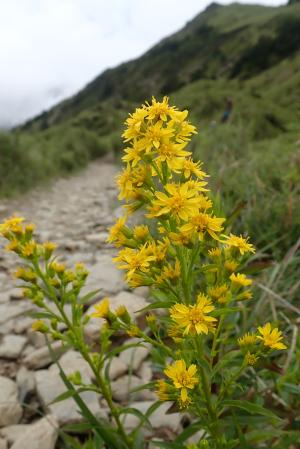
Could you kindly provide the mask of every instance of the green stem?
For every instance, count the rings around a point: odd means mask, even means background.
[[[211,368],[213,365],[214,359],[217,353],[218,338],[222,329],[225,317],[223,314],[220,319],[216,330],[214,334],[212,346],[211,355]]]
[[[211,386],[204,369],[201,364],[201,359],[202,361],[204,357],[203,348],[203,342],[201,337],[196,336],[195,340],[196,346],[196,350],[198,354],[199,360],[198,365],[201,379],[202,387],[204,394],[207,407],[208,415],[210,419],[210,424],[209,426],[211,434],[215,441],[217,449],[221,448],[221,444],[219,430],[217,421],[218,415],[216,410],[212,403],[211,396]]]

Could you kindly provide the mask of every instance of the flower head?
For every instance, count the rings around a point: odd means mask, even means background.
[[[188,389],[194,389],[195,385],[200,381],[196,375],[197,371],[196,365],[192,364],[187,368],[184,360],[176,360],[173,364],[168,366],[164,371],[167,377],[169,377],[173,382],[175,388],[180,389],[180,397],[183,402],[186,402],[188,398]]]
[[[244,255],[245,253],[250,252],[254,253],[255,251],[254,247],[252,244],[248,243],[248,238],[245,239],[241,236],[237,236],[233,234],[230,234],[226,239],[225,244],[230,247],[234,247],[238,249],[241,255]]]
[[[99,304],[95,305],[95,313],[94,311],[91,315],[91,317],[100,318],[105,318],[107,317],[110,310],[109,307],[110,306],[108,298],[104,298]]]
[[[257,337],[253,334],[247,333],[246,334],[238,339],[238,344],[241,346],[248,346],[255,345]]]
[[[236,274],[232,273],[230,276],[230,279],[232,283],[238,286],[248,286],[252,284],[252,280],[246,277],[246,276],[247,275],[238,273]]]
[[[283,339],[282,332],[277,329],[279,328],[272,328],[270,323],[266,323],[264,327],[258,327],[258,330],[261,335],[258,335],[256,338],[262,341],[264,345],[272,349],[276,349],[280,350],[287,349],[287,346],[280,341]]]
[[[205,296],[200,294],[198,297],[198,302],[194,305],[189,305],[189,306],[179,303],[174,305],[170,310],[170,315],[173,320],[177,323],[179,327],[184,328],[183,334],[208,334],[208,332],[214,330],[215,323],[217,319],[209,315],[208,314],[216,308],[212,304],[211,300],[207,299]]]
[[[245,356],[245,362],[247,365],[251,365],[252,366],[256,364],[259,358],[260,357],[258,357],[254,354],[253,354],[248,351]]]

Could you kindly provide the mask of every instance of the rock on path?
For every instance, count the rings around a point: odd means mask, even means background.
[[[23,216],[37,225],[37,238],[41,241],[50,240],[58,244],[60,259],[70,265],[79,262],[84,262],[91,273],[85,291],[101,289],[101,293],[93,299],[90,308],[105,295],[110,296],[113,310],[122,303],[126,305],[131,314],[147,306],[147,289],[140,288],[133,293],[129,291],[123,280],[122,273],[116,269],[111,260],[115,253],[113,248],[106,243],[108,227],[112,225],[120,214],[120,210],[114,180],[118,170],[112,163],[104,160],[95,162],[75,176],[57,180],[47,187],[39,188],[13,200],[0,200],[0,221],[14,213]],[[36,309],[29,301],[24,300],[11,275],[18,262],[15,255],[6,253],[1,248],[0,256],[0,449],[8,447],[12,449],[35,448],[54,449],[58,433],[58,426],[82,419],[75,403],[71,398],[64,402],[51,404],[54,398],[65,390],[56,367],[52,364],[43,335],[31,332],[32,319],[27,313]],[[136,400],[137,408],[144,412],[156,397],[146,390],[131,395],[130,389],[152,380],[152,368],[149,358],[149,348],[143,345],[136,348],[130,348],[115,358],[109,367],[110,376],[113,381],[113,398],[124,405]],[[65,353],[59,342],[54,342],[53,349],[68,373],[79,371],[88,382],[93,382],[93,376],[86,364],[76,352],[70,350]],[[86,401],[97,416],[106,417],[108,412],[100,397],[93,393],[84,393]],[[87,341],[94,345],[98,342],[102,320],[93,318],[86,328]],[[174,431],[180,427],[180,418],[176,415],[174,419],[168,417],[165,422],[161,417],[165,412],[163,407],[153,426],[167,425]],[[128,429],[136,424],[132,417],[128,417],[126,423]],[[2,248],[6,242],[0,241]],[[127,342],[133,343],[134,339]]]

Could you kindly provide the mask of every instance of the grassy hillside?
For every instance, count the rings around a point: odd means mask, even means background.
[[[13,133],[0,136],[1,153],[0,158],[0,190],[3,195],[28,188],[34,183],[42,181],[61,173],[70,172],[108,151],[118,152],[123,148],[120,136],[122,123],[127,113],[146,98],[168,94],[176,105],[191,110],[191,119],[200,130],[193,143],[195,156],[204,160],[215,184],[225,200],[227,215],[241,202],[245,204],[237,225],[249,230],[259,245],[277,248],[273,254],[285,252],[300,234],[299,207],[300,135],[300,4],[296,2],[289,6],[274,8],[255,5],[232,4],[228,6],[212,4],[177,33],[163,40],[140,58],[104,72],[79,93],[25,124]],[[228,123],[221,125],[220,120],[228,96],[233,99],[233,114]],[[279,240],[280,246],[273,243]]]

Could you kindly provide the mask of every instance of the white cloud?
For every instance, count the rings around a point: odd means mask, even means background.
[[[209,0],[51,0],[0,0],[0,125],[12,125],[24,120],[42,111],[65,97],[74,93],[105,69],[138,56],[164,37],[182,27],[210,2]],[[282,0],[265,0],[263,4],[280,4]]]

